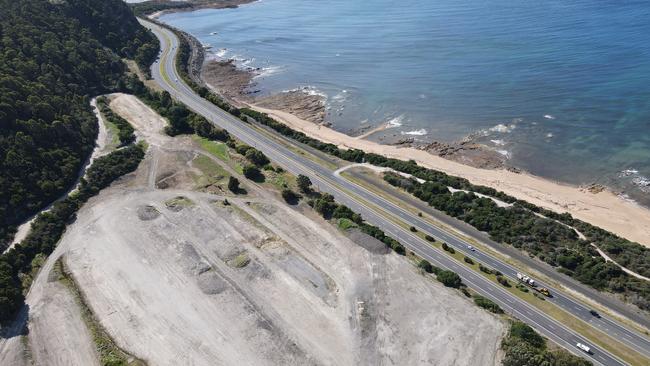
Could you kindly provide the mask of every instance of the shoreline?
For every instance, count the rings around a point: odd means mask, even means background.
[[[592,194],[589,189],[554,181],[527,173],[513,171],[506,169],[481,169],[443,158],[419,149],[380,144],[375,142],[350,136],[327,127],[309,122],[283,111],[261,107],[251,103],[244,103],[253,109],[265,113],[288,126],[324,142],[331,143],[343,148],[353,148],[403,160],[412,159],[424,167],[439,170],[448,174],[468,179],[472,183],[491,187],[539,206],[558,212],[567,212],[579,219],[585,221],[650,248],[650,211],[637,203],[626,200],[607,189]]]
[[[259,0],[222,0],[218,1],[207,1],[203,2],[197,1],[187,1],[189,4],[189,6],[182,7],[178,7],[160,10],[153,13],[147,15],[147,18],[157,20],[160,16],[173,13],[182,12],[189,12],[204,9],[233,9],[238,7],[242,5],[248,4]]]
[[[277,108],[259,105],[255,99],[244,92],[241,96],[235,91],[229,90],[224,93],[223,87],[214,85],[214,80],[206,80],[204,72],[208,62],[204,62],[200,76],[208,87],[237,106],[246,105],[260,112],[265,113],[290,127],[302,132],[313,138],[345,148],[354,148],[403,160],[413,159],[423,166],[467,179],[472,183],[491,187],[518,198],[559,213],[567,212],[579,219],[612,232],[631,241],[650,247],[650,209],[618,195],[610,189],[596,189],[555,181],[525,172],[513,167],[489,165],[478,167],[467,164],[461,152],[460,161],[451,156],[436,153],[436,149],[430,149],[413,147],[408,144],[383,144],[362,138],[348,135],[330,128],[326,123],[317,123],[306,120],[288,112]],[[380,132],[389,129],[383,126],[371,127],[372,132]],[[236,71],[255,75],[254,70],[238,70]],[[450,146],[453,150],[458,146],[441,144],[443,148]],[[253,77],[248,86],[254,86]]]

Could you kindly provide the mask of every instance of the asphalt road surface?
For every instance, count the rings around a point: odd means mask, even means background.
[[[504,288],[480,275],[453,259],[413,233],[396,224],[386,217],[392,215],[465,252],[468,244],[444,231],[432,226],[415,216],[357,185],[335,175],[333,171],[293,152],[286,147],[202,98],[184,83],[175,68],[175,55],[178,49],[178,40],[172,32],[149,22],[141,22],[154,32],[161,42],[161,55],[152,68],[152,78],[175,98],[219,127],[225,129],[242,141],[262,151],[273,161],[294,174],[305,174],[321,191],[331,193],[338,202],[346,205],[363,216],[366,221],[379,227],[406,247],[433,264],[457,272],[469,287],[500,305],[507,312],[532,326],[542,334],[575,354],[588,359],[598,365],[626,365],[624,361],[593,344],[565,326],[531,305],[508,292]],[[622,343],[646,355],[650,355],[650,341],[642,335],[604,316],[601,321],[608,327],[603,329]],[[593,324],[594,319],[587,319],[588,308],[548,286],[555,296],[551,300],[577,317],[588,320]],[[514,276],[514,268],[486,254],[468,251],[468,255],[508,276]],[[577,342],[590,345],[592,352],[587,354],[577,349]],[[617,337],[612,334],[612,329],[624,336]]]

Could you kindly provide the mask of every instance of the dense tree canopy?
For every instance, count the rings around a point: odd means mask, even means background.
[[[84,161],[92,150],[97,130],[97,122],[89,107],[89,96],[119,89],[125,68],[119,57],[136,58],[143,66],[151,62],[158,52],[158,43],[154,36],[140,26],[128,7],[121,0],[70,0],[58,2],[40,0],[0,1],[0,139],[0,249],[6,245],[14,226],[54,200],[73,184]]]

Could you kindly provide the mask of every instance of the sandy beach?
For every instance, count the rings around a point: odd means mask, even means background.
[[[208,86],[237,106],[248,105],[252,108],[268,114],[279,121],[314,138],[346,148],[354,148],[403,160],[413,159],[423,166],[468,179],[471,183],[492,187],[515,197],[557,212],[568,212],[579,219],[600,227],[628,239],[650,247],[650,210],[607,189],[581,187],[554,181],[506,167],[494,152],[470,141],[449,144],[434,142],[424,146],[410,143],[384,144],[366,139],[371,134],[386,131],[389,126],[383,125],[363,131],[357,136],[351,136],[328,128],[326,114],[314,105],[324,105],[308,93],[300,92],[275,94],[270,97],[258,98],[250,94],[255,85],[254,77],[257,71],[238,69],[231,61],[222,59],[205,62],[200,76]]]
[[[344,148],[355,148],[393,158],[405,160],[413,159],[421,165],[470,180],[474,184],[489,186],[542,207],[558,212],[568,212],[577,218],[610,231],[628,239],[650,247],[650,210],[620,197],[607,189],[595,194],[583,188],[555,182],[525,173],[518,173],[504,169],[493,170],[476,168],[445,159],[415,148],[386,145],[350,136],[327,127],[303,120],[287,112],[250,105],[254,109],[263,112],[297,130],[322,141],[336,144]]]

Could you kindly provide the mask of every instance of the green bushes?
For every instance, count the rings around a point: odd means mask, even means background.
[[[435,242],[435,238],[434,238],[431,236],[427,234],[426,236],[425,234],[425,240],[429,241],[430,242]]]
[[[444,242],[442,244],[443,251],[444,250],[452,254],[454,254],[455,253],[455,249],[449,246]]]
[[[283,189],[281,193],[282,196],[285,201],[286,202],[290,204],[295,204],[299,201],[299,197],[296,193],[289,189]]]
[[[474,294],[474,301],[476,305],[489,311],[496,314],[500,314],[504,313],[500,306],[489,299],[486,298],[480,295],[476,294],[475,296]]]
[[[124,88],[135,95],[146,104],[168,120],[169,124],[165,128],[165,133],[171,136],[193,133],[211,140],[217,140],[227,142],[232,140],[228,132],[213,125],[202,116],[195,113],[190,110],[183,104],[172,99],[170,94],[166,91],[160,92],[156,92],[149,89],[139,80],[133,76],[125,78]]]
[[[21,274],[31,273],[32,259],[39,255],[50,255],[65,230],[66,226],[75,216],[77,211],[84,202],[121,176],[135,170],[144,156],[144,147],[140,145],[131,145],[96,159],[86,172],[86,178],[81,180],[78,192],[71,194],[63,200],[55,203],[50,211],[39,214],[32,224],[30,232],[25,239],[0,257],[0,321],[8,321],[23,304],[24,298],[21,292],[22,285],[20,280]]]
[[[346,206],[335,202],[334,197],[329,194],[325,193],[323,194],[318,194],[318,197],[309,201],[309,205],[317,212],[326,219],[334,218],[335,219],[347,219],[357,224],[362,232],[379,240],[398,254],[405,255],[407,250],[396,240],[388,236],[380,229],[365,222],[360,214],[356,213]]]
[[[475,264],[474,263],[474,261],[469,257],[465,256],[464,259],[465,262],[471,265]]]
[[[593,365],[588,361],[573,355],[564,349],[548,350],[546,346],[546,340],[533,329],[525,323],[518,321],[512,321],[508,335],[502,342],[501,347],[506,353],[502,362],[503,366],[519,366],[523,365],[532,366],[582,366]]]
[[[134,130],[130,123],[113,112],[108,106],[106,97],[97,97],[96,101],[97,107],[101,113],[106,119],[110,123],[114,124],[118,129],[118,136],[121,146],[127,145],[135,141]]]
[[[418,267],[428,273],[433,273],[433,267],[431,264],[431,263],[424,259],[421,259],[418,263]]]
[[[254,165],[250,164],[246,164],[242,169],[244,176],[249,179],[255,181],[263,181],[264,177],[259,168]]]
[[[489,267],[483,266],[480,262],[479,264],[479,270],[487,274],[493,274],[493,273],[492,269],[488,268]]]
[[[497,275],[496,278],[496,279],[499,283],[505,287],[511,287],[511,285],[507,279],[501,275]]]
[[[299,174],[296,180],[299,190],[304,193],[309,193],[311,190],[312,183],[310,179],[306,176],[301,174]]]
[[[228,188],[231,192],[236,193],[238,193],[240,190],[240,183],[238,179],[234,177],[230,176],[228,182]]]
[[[575,231],[553,220],[569,221],[581,230],[589,232],[592,240],[597,240],[604,243],[614,243],[607,251],[617,251],[625,240],[615,238],[609,233],[573,219],[566,215],[558,215],[551,212],[542,212],[553,219],[545,219],[534,214],[540,210],[517,200],[512,208],[499,207],[492,200],[464,192],[456,192],[452,194],[439,182],[420,183],[413,179],[408,179],[394,173],[386,173],[384,179],[390,184],[404,189],[438,209],[464,221],[478,229],[487,232],[496,241],[508,243],[539,257],[551,265],[560,266],[558,270],[575,278],[597,289],[631,295],[630,300],[643,309],[650,309],[650,284],[627,275],[614,264],[605,262],[586,241],[579,239]],[[645,261],[643,253],[648,257],[647,263],[650,263],[650,250],[631,250],[636,256],[635,262],[639,263]],[[492,273],[489,269],[482,267],[485,273]],[[401,168],[409,170],[408,164]],[[421,172],[420,178],[427,176]],[[448,185],[454,182],[445,181]]]
[[[462,285],[462,281],[459,275],[452,271],[446,270],[442,270],[437,274],[437,278],[441,283],[447,287],[458,288]]]

